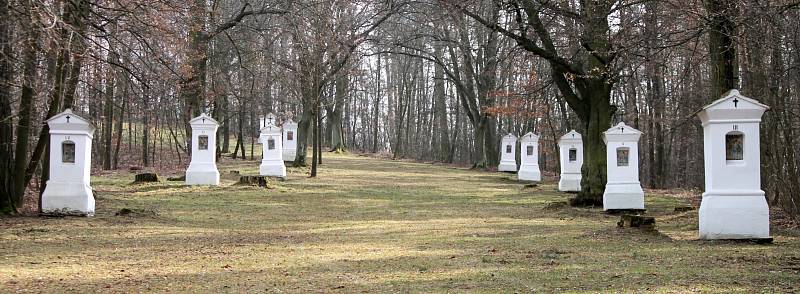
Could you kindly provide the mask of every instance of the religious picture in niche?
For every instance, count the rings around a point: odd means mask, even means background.
[[[629,164],[629,149],[627,148],[617,148],[616,152],[617,154],[617,166],[628,166]]]
[[[726,160],[743,160],[743,152],[744,134],[727,134],[725,140],[726,138]]]
[[[575,148],[571,148],[570,150],[569,148],[569,162],[575,162],[577,159],[577,150]]]
[[[527,146],[526,151],[527,149],[527,156],[532,156],[534,152],[534,146],[529,146],[531,145]]]
[[[293,140],[293,133],[294,135],[293,131],[288,131],[287,134],[287,140],[289,141]]]
[[[268,144],[268,150],[274,150],[275,148],[275,140],[271,138],[270,139],[269,138],[267,142]]]
[[[507,145],[506,148],[506,153],[511,153],[512,148],[511,145]]]
[[[208,136],[202,135],[198,137],[198,150],[208,150]]]
[[[71,141],[64,141],[62,144],[62,162],[65,163],[75,163],[75,143]]]

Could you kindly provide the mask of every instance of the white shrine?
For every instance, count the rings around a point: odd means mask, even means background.
[[[518,174],[518,180],[523,181],[541,181],[541,174],[538,163],[539,157],[538,158],[539,148],[539,136],[531,132],[530,132],[521,137],[521,159]]]
[[[219,123],[204,113],[199,116],[189,121],[192,131],[191,145],[192,151],[190,164],[186,172],[186,185],[219,185],[220,177],[216,163],[216,133]]]
[[[91,153],[92,140],[95,127],[88,121],[72,113],[70,108],[47,120],[50,137],[50,159],[49,170],[50,176],[41,200],[42,212],[46,214],[92,216],[95,212],[95,201],[90,183]]]
[[[265,117],[265,125],[260,131],[259,142],[262,146],[262,161],[259,168],[260,175],[264,176],[281,177],[286,177],[286,170],[282,156],[282,135],[281,129],[276,124],[276,117],[271,113]]]
[[[577,192],[581,191],[581,170],[583,162],[583,151],[582,138],[580,134],[574,130],[572,130],[560,138],[558,144],[559,146],[561,173],[558,187],[559,191],[572,192]]]
[[[498,167],[498,171],[511,172],[517,172],[516,153],[516,147],[517,137],[512,134],[508,134],[502,138],[501,143],[501,159],[500,163]]]
[[[764,191],[761,191],[759,125],[763,114],[769,107],[753,99],[743,96],[735,89],[728,92],[721,98],[706,106],[697,114],[703,124],[704,136],[705,191],[702,195],[701,206],[699,212],[699,238],[704,239],[754,239],[769,238],[769,210]]]
[[[642,132],[626,125],[623,121],[604,132],[604,141],[607,146],[607,182],[603,197],[603,207],[605,211],[612,210],[644,210],[644,193],[639,180],[639,171],[638,142],[641,136]]]
[[[294,161],[296,156],[297,144],[297,131],[298,125],[292,119],[287,119],[282,125],[282,138],[283,144],[282,157],[283,161]]]

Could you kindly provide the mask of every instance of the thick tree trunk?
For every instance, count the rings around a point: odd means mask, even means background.
[[[484,152],[483,156],[487,165],[493,167],[498,166],[500,161],[499,156],[499,140],[497,134],[497,122],[494,118],[486,115],[483,119],[485,125],[483,138],[484,146]],[[476,141],[477,145],[481,141]]]
[[[12,170],[13,164],[13,126],[11,102],[12,100],[10,87],[13,74],[11,60],[13,60],[13,52],[9,41],[0,42],[0,81],[0,214],[9,213],[15,211],[12,200],[13,190],[12,180],[13,174]],[[12,24],[9,12],[9,4],[7,0],[0,0],[0,40],[11,40],[12,32]]]
[[[190,41],[187,50],[187,59],[185,65],[184,74],[179,83],[179,96],[184,103],[183,108],[183,119],[187,146],[191,145],[191,127],[188,122],[193,118],[201,114],[205,98],[206,73],[208,56],[208,36],[205,30],[206,24],[206,1],[202,0],[194,0],[189,9],[190,19],[188,37]],[[191,148],[187,147],[187,153],[191,153]]]
[[[739,86],[739,68],[737,52],[736,33],[736,23],[733,21],[738,13],[737,0],[703,0],[708,14],[709,24],[709,58],[711,70],[711,96],[710,101],[718,99],[726,92],[731,89],[737,89]]]
[[[347,150],[345,143],[342,117],[347,95],[348,85],[348,81],[346,73],[343,72],[337,75],[335,86],[335,102],[332,108],[328,108],[327,117],[329,122],[330,142],[330,147],[332,152],[342,152]]]
[[[16,144],[15,148],[13,173],[14,179],[13,183],[14,191],[12,202],[13,206],[18,209],[22,206],[25,192],[27,187],[26,172],[28,165],[28,155],[29,137],[31,133],[31,127],[36,95],[35,91],[36,87],[37,68],[38,40],[38,30],[30,25],[26,30],[22,60],[23,64],[22,83],[22,88],[19,106],[17,126],[16,129]]]
[[[486,152],[487,144],[485,144],[486,140],[486,130],[487,126],[486,121],[482,120],[478,120],[476,125],[473,125],[474,131],[474,161],[472,168],[479,169],[485,169],[493,166],[488,164],[485,157]],[[499,148],[499,146],[491,146],[487,148]]]
[[[298,123],[298,127],[296,155],[294,163],[295,167],[303,166],[307,166],[307,161],[306,161],[309,136],[314,118],[313,111],[310,107],[304,107],[301,117]]]
[[[606,146],[603,140],[603,133],[610,127],[612,117],[616,109],[610,103],[611,85],[602,80],[588,82],[584,90],[580,91],[581,95],[587,102],[586,111],[578,112],[587,134],[583,135],[584,149],[584,162],[582,168],[581,190],[575,198],[570,201],[573,206],[585,206],[602,205],[603,195],[607,178],[606,168],[607,160]]]

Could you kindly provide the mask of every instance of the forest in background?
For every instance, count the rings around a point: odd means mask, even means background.
[[[573,128],[584,135],[587,151],[584,190],[578,197],[592,203],[604,186],[605,151],[598,134],[620,120],[644,132],[640,145],[641,182],[647,188],[703,188],[702,128],[694,113],[732,87],[771,107],[762,121],[762,184],[770,203],[797,217],[800,213],[800,142],[796,139],[800,128],[800,7],[798,1],[718,0],[602,0],[358,1],[105,0],[0,0],[0,187],[0,208],[13,211],[21,206],[25,194],[39,194],[47,176],[47,118],[69,107],[97,125],[93,148],[94,166],[106,170],[138,166],[158,168],[187,165],[186,137],[189,119],[205,111],[221,122],[218,151],[224,156],[253,159],[257,148],[259,118],[270,112],[299,122],[299,149],[294,165],[316,167],[317,153],[346,150],[387,154],[392,157],[469,165],[476,168],[495,168],[499,161],[499,139],[508,132],[520,136],[530,130],[541,136],[540,165],[545,171],[558,171],[557,138]]]

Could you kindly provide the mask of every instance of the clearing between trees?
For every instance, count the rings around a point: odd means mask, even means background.
[[[650,193],[645,196],[648,214],[657,218],[657,232],[616,227],[619,217],[603,214],[601,209],[574,208],[563,204],[570,195],[558,192],[552,180],[533,187],[517,182],[514,174],[490,173],[445,166],[333,154],[326,156],[319,178],[307,178],[307,169],[289,168],[287,181],[269,183],[270,189],[239,185],[231,170],[246,175],[257,175],[258,164],[252,161],[222,161],[219,166],[223,179],[220,187],[191,187],[179,182],[132,184],[134,174],[125,172],[93,177],[92,186],[96,189],[97,215],[91,218],[0,217],[0,286],[6,291],[136,292],[141,291],[230,292],[562,292],[632,291],[679,292],[800,292],[800,231],[773,227],[774,244],[765,245],[743,242],[697,241],[697,210],[678,212],[674,208],[689,205],[688,199]]]

